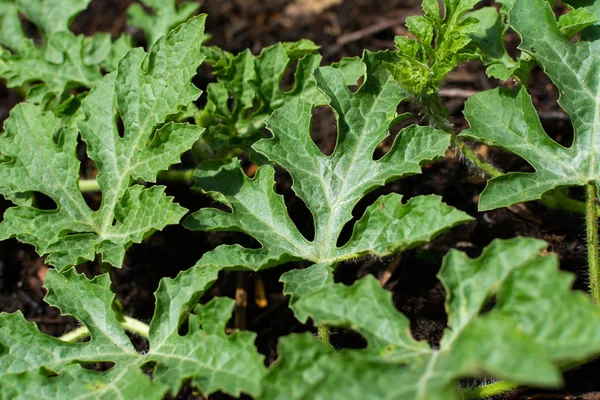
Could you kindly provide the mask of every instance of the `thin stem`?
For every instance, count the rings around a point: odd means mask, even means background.
[[[331,345],[330,340],[330,331],[328,327],[324,325],[318,325],[317,330],[317,335],[319,339],[328,345]]]
[[[120,322],[124,329],[132,333],[134,333],[146,339],[149,339],[149,325],[142,322],[136,319],[124,315],[124,320]]]
[[[59,337],[59,340],[66,342],[76,342],[85,338],[89,337],[89,331],[86,326],[81,326]]]
[[[98,192],[100,189],[97,180],[93,179],[83,179],[79,180],[79,188],[82,193]]]
[[[586,185],[586,224],[587,242],[588,262],[590,277],[590,281],[589,285],[591,298],[595,304],[600,304],[600,288],[599,284],[600,278],[600,258],[599,249],[598,226],[598,202],[597,189],[595,183],[591,182]]]
[[[499,381],[491,384],[469,389],[463,389],[462,392],[464,400],[477,400],[484,399],[505,393],[515,389],[519,387],[519,385],[504,381]]]
[[[463,141],[454,134],[452,136],[452,140],[455,146],[459,148],[463,155],[474,165],[481,170],[488,174],[491,178],[495,178],[504,174],[499,170],[490,164],[486,162],[481,160],[472,148],[470,147]]]
[[[194,172],[194,169],[189,169],[185,170],[169,170],[160,172],[158,176],[158,181],[181,182],[187,182],[192,180]]]
[[[194,169],[188,169],[186,170],[173,170],[163,171],[158,174],[157,181],[166,182],[178,182],[187,183],[191,181],[194,173]],[[79,179],[79,188],[82,193],[86,193],[99,192],[100,188],[97,180],[93,179]]]
[[[122,321],[120,323],[124,329],[128,331],[139,335],[147,339],[149,338],[149,325],[146,324],[136,319],[130,317],[124,316]],[[74,330],[63,335],[58,338],[59,340],[67,342],[75,342],[86,338],[90,336],[90,333],[86,326],[80,326]]]

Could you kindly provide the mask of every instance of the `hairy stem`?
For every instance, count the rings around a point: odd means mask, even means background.
[[[147,339],[149,338],[149,325],[146,324],[136,319],[130,317],[124,316],[122,321],[120,322],[123,328],[129,332],[137,334]],[[67,342],[75,342],[89,337],[90,333],[86,326],[81,326],[59,337],[58,339]]]
[[[590,280],[589,285],[591,298],[595,304],[600,304],[600,288],[599,284],[600,276],[600,258],[599,249],[598,226],[598,195],[595,183],[591,182],[586,185],[586,224],[587,242],[588,264],[590,275]]]
[[[329,327],[328,327],[324,325],[318,325],[317,330],[317,335],[319,339],[328,345],[331,345],[330,340],[330,332]]]
[[[469,389],[463,389],[462,392],[464,400],[478,400],[487,398],[505,393],[515,389],[519,386],[515,384],[504,381],[499,381],[491,384]]]

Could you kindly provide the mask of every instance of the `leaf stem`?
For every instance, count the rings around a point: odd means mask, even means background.
[[[588,263],[590,277],[590,281],[589,285],[591,298],[595,304],[600,304],[600,288],[599,284],[600,276],[600,258],[599,249],[598,226],[598,196],[596,184],[590,181],[586,186],[586,225],[587,241]]]
[[[504,381],[498,381],[491,384],[486,385],[474,388],[466,389],[462,389],[463,399],[466,400],[478,400],[487,398],[502,394],[510,391],[516,389],[519,385]]]
[[[317,335],[319,339],[328,345],[331,345],[330,340],[330,328],[324,325],[318,325],[317,330]]]
[[[124,320],[120,322],[124,329],[132,333],[134,333],[144,338],[149,339],[149,325],[138,320],[124,315]]]
[[[162,171],[158,175],[157,181],[166,182],[179,182],[186,183],[191,181],[195,170],[193,169],[187,169],[185,170],[174,170]],[[79,179],[79,188],[82,193],[88,193],[99,192],[100,188],[97,180],[93,179]]]
[[[134,318],[124,316],[122,321],[120,321],[123,328],[128,331],[139,335],[147,339],[149,338],[149,325],[146,324]],[[90,332],[86,326],[81,326],[57,338],[62,341],[69,342],[75,342],[81,340],[90,336]]]
[[[80,179],[79,182],[79,188],[82,193],[87,193],[96,192],[100,191],[100,188],[96,179]]]
[[[501,171],[494,167],[490,164],[480,159],[473,149],[460,139],[456,135],[452,134],[452,140],[455,146],[459,148],[463,155],[474,165],[481,170],[487,174],[492,178],[496,178],[504,174]]]
[[[76,342],[82,339],[89,337],[89,331],[86,326],[83,325],[59,337],[58,339],[65,342]]]

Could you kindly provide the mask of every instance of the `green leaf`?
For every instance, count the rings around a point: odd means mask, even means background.
[[[198,125],[205,127],[208,131],[202,141],[203,158],[209,159],[221,156],[228,158],[239,148],[246,150],[256,141],[264,136],[266,120],[274,110],[295,99],[303,99],[313,104],[326,104],[326,98],[316,90],[316,84],[312,74],[319,65],[322,57],[316,51],[320,48],[308,39],[293,43],[280,43],[263,49],[260,55],[256,57],[247,50],[235,56],[216,48],[207,49],[207,58],[213,65],[213,71],[219,82],[209,84],[207,88],[208,96],[207,105],[196,118]],[[293,88],[287,91],[280,86],[285,72],[297,62]],[[353,78],[356,74],[356,63],[349,65],[345,62],[342,67]]]
[[[293,310],[296,317],[301,323],[306,323],[308,316],[295,306],[298,299],[302,298],[306,294],[310,293],[321,288],[333,284],[333,271],[335,266],[330,264],[316,264],[304,269],[295,269],[283,274],[280,279],[280,282],[284,283],[284,288],[283,293],[290,296],[289,307]]]
[[[558,20],[558,24],[561,31],[565,36],[570,37],[588,27],[597,23],[599,18],[587,9],[585,8],[579,8],[560,16]]]
[[[98,167],[97,180],[103,195],[100,210],[94,211],[87,205],[78,187],[79,163],[76,154],[78,130],[70,127],[62,129],[61,121],[51,113],[43,113],[39,107],[26,103],[17,106],[5,124],[6,132],[0,136],[0,152],[11,161],[0,164],[0,192],[19,204],[6,211],[0,229],[0,238],[14,237],[35,246],[39,254],[48,254],[47,262],[59,268],[93,259],[96,253],[105,261],[120,268],[126,249],[133,243],[138,243],[155,231],[179,222],[186,211],[164,194],[164,187],[158,186],[146,189],[139,185],[132,185],[133,180],[155,181],[158,172],[178,162],[180,155],[192,146],[203,130],[193,125],[164,121],[200,96],[200,91],[189,82],[203,59],[200,50],[203,37],[204,17],[196,17],[158,42],[149,55],[139,48],[129,52],[119,65],[119,70],[104,77],[83,101],[82,109],[84,118],[78,125],[89,156]],[[55,210],[40,210],[31,204],[19,202],[17,193],[42,192],[56,203]],[[124,129],[122,135],[118,131],[117,118],[121,118]]]
[[[90,88],[102,78],[99,65],[87,63],[86,44],[83,36],[74,36],[71,32],[65,31],[54,34],[50,39],[45,50],[33,46],[29,41],[22,53],[0,60],[0,74],[7,82],[7,87],[28,87],[26,96],[29,101],[39,104],[57,104],[63,101],[68,92],[76,88]]]
[[[411,40],[403,36],[396,37],[396,52],[383,55],[381,61],[386,64],[404,91],[421,102],[427,103],[427,98],[437,94],[444,79],[450,72],[464,62],[480,57],[469,45],[471,41],[470,34],[478,28],[478,20],[465,16],[480,0],[443,0],[444,9],[440,10],[436,1],[426,0],[423,4],[424,15],[409,17],[406,22],[409,31],[414,35],[415,39]]]
[[[583,9],[591,14],[595,15],[600,20],[600,5],[597,1],[593,0],[567,0],[562,2],[570,8],[574,8],[576,10]]]
[[[388,153],[378,161],[373,160],[373,153],[380,142],[389,135],[389,126],[396,118],[396,107],[403,97],[396,84],[385,69],[376,67],[373,54],[367,52],[364,59],[367,69],[366,81],[356,93],[350,91],[341,72],[335,68],[323,67],[315,72],[317,87],[330,98],[330,106],[337,116],[338,134],[336,150],[329,156],[324,155],[310,138],[312,103],[301,99],[294,99],[275,111],[267,124],[274,138],[260,140],[252,148],[287,170],[293,178],[293,190],[306,204],[314,219],[315,237],[311,242],[303,236],[289,217],[282,197],[274,192],[274,168],[269,165],[261,166],[252,180],[246,177],[237,160],[208,162],[201,165],[195,174],[196,188],[231,208],[231,213],[212,208],[201,209],[186,220],[184,225],[190,229],[240,231],[252,235],[263,247],[249,250],[238,245],[221,246],[203,256],[197,265],[208,263],[227,268],[234,267],[255,270],[271,267],[288,261],[301,260],[329,264],[369,254],[386,255],[420,245],[453,226],[471,219],[468,215],[446,205],[436,196],[417,197],[403,204],[401,195],[393,194],[381,197],[367,209],[363,217],[356,223],[352,237],[344,246],[336,245],[341,230],[352,217],[352,210],[365,194],[393,180],[418,173],[423,162],[442,156],[448,145],[449,135],[427,127],[412,126],[403,130]]]
[[[263,358],[254,347],[255,334],[237,331],[230,335],[225,334],[225,325],[230,318],[234,303],[232,299],[218,298],[196,308],[193,315],[200,316],[201,320],[197,330],[180,336],[179,328],[203,294],[217,278],[218,269],[207,267],[201,270],[192,269],[182,273],[175,279],[162,279],[156,294],[157,303],[155,313],[150,325],[149,350],[143,354],[137,352],[117,320],[112,305],[115,296],[110,292],[110,280],[107,274],[90,280],[70,269],[62,273],[50,270],[45,282],[48,292],[45,301],[80,320],[90,331],[91,339],[87,342],[69,343],[41,333],[34,324],[26,321],[20,312],[13,314],[0,314],[0,360],[1,398],[28,399],[33,397],[45,399],[84,398],[111,399],[162,399],[167,392],[176,395],[184,381],[191,379],[191,384],[206,396],[219,390],[235,396],[245,393],[256,395],[260,392],[260,380],[264,373]],[[113,363],[110,369],[102,372],[85,369],[85,365],[102,362]],[[151,379],[142,368],[153,375]]]
[[[547,244],[541,241],[527,238],[496,240],[475,260],[454,249],[447,255],[438,276],[446,290],[446,308],[448,312],[448,326],[438,348],[433,350],[424,342],[417,342],[411,337],[409,320],[395,309],[390,296],[371,275],[350,286],[330,283],[304,293],[294,306],[312,318],[315,324],[351,328],[360,333],[369,344],[366,349],[336,351],[309,335],[294,335],[281,340],[279,360],[272,365],[265,379],[263,399],[335,398],[360,399],[400,398],[405,399],[462,399],[457,383],[464,377],[490,377],[533,386],[556,387],[561,384],[560,366],[573,362],[580,362],[600,353],[600,311],[583,292],[571,292],[572,276],[559,270],[557,257],[553,255],[543,257],[538,254]],[[496,300],[491,310],[488,303],[494,296]]]
[[[35,24],[38,28],[43,36],[48,39],[56,32],[68,31],[69,26],[72,21],[79,13],[87,8],[91,0],[16,0],[17,5],[26,18]]]
[[[46,109],[54,109],[70,97],[72,89],[89,89],[102,78],[102,68],[111,71],[115,70],[118,62],[131,47],[130,37],[123,35],[113,43],[109,33],[98,33],[90,37],[76,36],[68,30],[71,19],[87,7],[89,0],[51,0],[47,1],[35,0],[3,0],[0,4],[0,43],[11,51],[3,52],[0,58],[0,77],[6,80],[9,87],[23,87],[28,101],[44,105]],[[39,46],[25,36],[19,17],[19,11],[38,27],[44,40]]]
[[[140,0],[141,4],[137,3],[132,4],[127,10],[128,24],[139,28],[145,33],[147,41],[147,47],[150,48],[160,37],[164,36],[172,29],[191,18],[200,7],[200,4],[193,2],[184,2],[178,5],[178,0]],[[151,13],[146,12],[143,6],[152,9]]]
[[[530,97],[523,88],[516,91],[497,89],[472,96],[467,102],[464,114],[472,127],[461,135],[501,147],[522,157],[536,169],[534,173],[512,173],[490,180],[480,199],[479,208],[485,210],[508,206],[517,203],[541,198],[544,193],[561,186],[581,186],[591,182],[598,182],[600,176],[599,165],[595,158],[600,152],[599,137],[597,120],[600,108],[599,92],[600,78],[594,71],[600,52],[600,41],[584,35],[578,43],[571,43],[560,31],[550,6],[542,0],[528,2],[516,2],[511,14],[511,24],[522,38],[521,49],[530,53],[533,58],[543,69],[557,87],[560,94],[559,104],[569,115],[574,128],[574,141],[571,147],[565,148],[548,137],[542,127]]]
[[[4,46],[17,53],[21,52],[22,47],[26,40],[27,40],[20,21],[18,8],[14,0],[0,0],[0,45]]]

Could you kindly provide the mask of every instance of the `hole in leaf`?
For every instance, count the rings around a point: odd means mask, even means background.
[[[389,128],[389,132],[388,136],[381,141],[378,145],[373,155],[373,160],[378,160],[387,154],[391,149],[395,140],[402,130],[408,126],[419,123],[419,119],[413,116],[406,117],[399,117]]]
[[[356,93],[362,86],[364,82],[364,75],[362,76],[360,76],[355,85],[350,85],[349,88],[353,93]]]
[[[348,349],[362,349],[366,348],[368,344],[366,340],[362,335],[355,331],[350,329],[342,328],[330,328],[330,342],[333,347],[337,349],[345,348]]]
[[[254,115],[260,108],[260,104],[258,101],[254,101],[252,107],[248,109],[247,109],[242,113],[244,119],[248,119]]]
[[[38,369],[38,373],[42,376],[46,377],[47,378],[54,378],[59,376],[58,372],[44,366],[42,366]]]
[[[116,364],[113,362],[97,362],[93,363],[80,363],[80,366],[85,369],[92,371],[104,372],[109,370],[113,368]]]
[[[293,90],[295,86],[295,75],[298,65],[298,60],[294,60],[293,62],[289,63],[285,70],[279,83],[280,90],[285,93],[285,92],[289,92]]]
[[[115,116],[115,123],[119,137],[122,138],[124,137],[125,131],[124,124],[119,113],[117,112]]]
[[[227,106],[229,110],[233,113],[234,113],[236,109],[237,103],[236,99],[231,95],[228,98],[227,102]]]
[[[178,334],[181,336],[186,336],[189,330],[188,318],[186,317],[178,329]]]
[[[542,125],[548,136],[558,143],[565,147],[571,147],[574,139],[573,128],[569,116],[559,108],[555,106],[559,98],[559,92],[557,88],[547,75],[537,67],[532,72],[532,79],[535,79],[538,84],[532,86],[530,90],[534,106],[538,113]]]
[[[300,232],[307,240],[312,241],[314,240],[315,233],[314,220],[312,214],[302,199],[297,196],[291,187],[292,179],[289,173],[282,168],[276,166],[276,192],[284,197],[284,201],[290,217]]]
[[[334,152],[336,146],[337,132],[337,127],[335,115],[329,106],[320,106],[312,109],[311,132],[311,138],[315,144],[323,154],[329,156]]]
[[[144,363],[141,367],[142,372],[145,374],[152,376],[158,364],[156,361],[151,361]]]
[[[41,34],[36,24],[28,20],[21,14],[21,18],[20,18],[23,29],[27,37],[32,38],[36,44],[40,44],[41,42]]]
[[[33,198],[33,203],[36,208],[40,210],[51,211],[58,210],[58,205],[52,198],[41,192],[36,191],[32,192]]]

